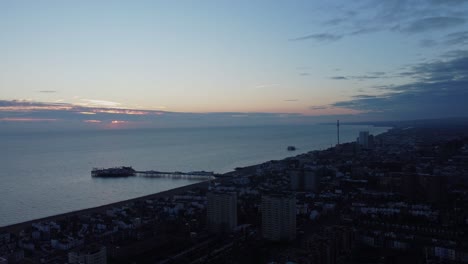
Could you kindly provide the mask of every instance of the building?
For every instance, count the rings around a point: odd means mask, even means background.
[[[10,242],[10,237],[11,239],[10,233],[5,231],[1,231],[0,234],[0,245],[6,244]]]
[[[106,247],[95,244],[90,245],[85,247],[79,248],[68,253],[68,263],[93,264],[107,264],[107,256]]]
[[[7,254],[0,257],[0,264],[17,263],[19,263],[23,261],[25,257],[23,249],[16,248],[16,249],[9,250],[6,252],[5,251],[1,253],[5,253]]]
[[[289,176],[291,190],[295,191],[300,190],[302,189],[303,181],[303,173],[301,170],[295,169],[293,170],[288,170],[287,172]]]
[[[211,192],[207,194],[207,225],[210,232],[218,233],[229,232],[234,230],[237,226],[237,194],[234,192]]]
[[[289,176],[290,180],[290,184],[291,190],[296,191],[308,191],[317,192],[318,190],[318,177],[315,171],[311,170],[301,170],[295,169],[293,170],[288,170],[287,172]]]
[[[424,194],[425,199],[430,202],[440,202],[444,201],[447,197],[446,188],[447,181],[446,177],[438,175],[426,175],[422,174],[424,175],[419,175],[419,182]]]
[[[330,240],[318,235],[313,235],[312,237],[304,239],[303,243],[303,247],[307,252],[309,260],[312,263],[335,264],[337,259],[337,255],[336,248],[335,244]]]
[[[262,216],[262,234],[265,239],[273,241],[290,241],[295,239],[296,235],[296,200],[293,194],[271,194],[269,195],[263,195],[261,204]]]
[[[369,144],[369,132],[367,131],[361,131],[360,133],[359,131],[358,144],[361,146],[365,148],[367,148]]]
[[[315,171],[311,170],[305,170],[304,173],[304,190],[308,191],[317,192],[318,192],[318,186],[319,182],[317,173]]]
[[[418,197],[422,197],[421,189],[419,185],[419,178],[417,174],[411,173],[407,173],[405,174],[401,174],[401,193],[408,198],[414,200],[412,199],[417,199]]]
[[[402,174],[401,177],[401,190],[402,194],[411,199],[416,200],[421,200],[431,202],[443,202],[446,198],[446,189],[447,181],[446,177],[438,175],[420,174]]]

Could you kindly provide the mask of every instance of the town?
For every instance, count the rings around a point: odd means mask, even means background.
[[[313,151],[282,160],[241,168],[229,173],[218,175],[216,179],[195,184],[163,193],[88,210],[61,215],[0,228],[0,264],[11,263],[328,263],[453,263],[468,262],[468,130],[464,127],[418,126],[396,126],[386,133],[374,136],[365,131],[358,134],[356,142],[340,144],[325,150]]]

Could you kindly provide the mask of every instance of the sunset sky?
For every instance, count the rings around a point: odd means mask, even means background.
[[[468,0],[323,1],[32,1],[0,1],[0,126],[22,123],[46,124],[59,127],[66,123],[105,127],[124,125],[139,127],[152,127],[201,124],[206,125],[300,123],[340,119],[352,121],[409,119],[467,116],[468,109]]]

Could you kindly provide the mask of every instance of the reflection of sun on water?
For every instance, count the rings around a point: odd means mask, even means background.
[[[121,124],[130,123],[128,121],[114,120],[113,121],[112,119],[111,124]]]
[[[105,121],[93,119],[89,119],[87,120],[82,120],[82,122],[90,124],[94,124],[98,126],[99,127],[109,129],[115,129],[124,128],[131,127],[129,126],[133,123],[129,121],[119,120]]]
[[[106,128],[113,129],[117,129],[126,128],[130,127],[131,123],[132,122],[121,120],[112,120],[110,123],[106,124]]]
[[[82,122],[95,125],[99,128],[110,129],[115,129],[128,128],[135,124],[135,122],[128,121],[122,120],[117,120],[105,121],[93,119],[89,119],[87,120],[82,120]]]

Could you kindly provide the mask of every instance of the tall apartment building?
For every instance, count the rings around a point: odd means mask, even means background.
[[[358,141],[359,145],[360,145],[364,148],[368,148],[369,146],[369,132],[367,131],[361,131],[359,134]]]
[[[271,194],[267,195],[263,195],[262,198],[261,208],[262,212],[262,234],[265,239],[273,241],[290,241],[295,239],[296,235],[296,200],[294,195],[288,194]]]
[[[216,233],[229,232],[234,230],[237,226],[237,194],[234,192],[211,192],[207,194],[207,224],[209,231]]]
[[[364,149],[373,149],[374,147],[374,137],[373,135],[369,135],[369,132],[367,131],[362,131],[359,133],[359,137],[357,138],[357,142],[360,147]]]

